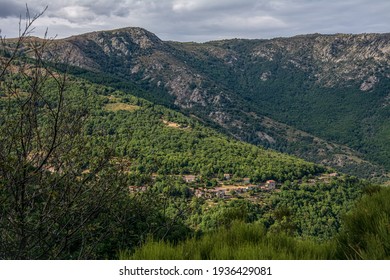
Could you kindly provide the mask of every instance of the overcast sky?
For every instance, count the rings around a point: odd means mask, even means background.
[[[0,0],[0,24],[1,34],[9,38],[17,36],[18,32],[18,23],[20,15],[24,16],[26,2],[32,14],[43,10],[46,5],[47,10],[44,14],[36,23],[36,36],[41,36],[47,27],[50,37],[56,36],[60,38],[93,31],[113,29],[132,26],[142,27],[154,33],[163,40],[190,41],[202,42],[211,40],[229,38],[267,38],[291,36],[302,34],[315,33],[331,34],[336,33],[365,33],[372,32],[381,33],[390,32],[390,0],[10,0]]]

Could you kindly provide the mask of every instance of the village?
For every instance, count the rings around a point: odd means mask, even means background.
[[[188,188],[191,196],[208,200],[221,199],[227,200],[237,198],[246,198],[250,200],[256,200],[267,193],[280,192],[280,188],[283,184],[272,180],[268,180],[265,182],[256,184],[252,183],[250,178],[233,179],[231,174],[224,174],[222,179],[213,178],[215,184],[212,186],[206,186],[203,181],[201,176],[193,175],[177,175],[176,177],[180,178]],[[314,179],[309,179],[305,181],[306,184],[313,185],[317,182],[321,181],[323,182],[327,182],[331,179],[340,175],[337,173],[324,173]],[[144,192],[148,190],[148,186],[129,186],[130,193]],[[152,175],[152,181],[156,180],[157,176],[156,174]]]
[[[246,195],[247,196],[252,196],[259,192],[263,191],[269,192],[278,190],[276,188],[277,183],[273,180],[269,180],[262,184],[250,184],[250,178],[243,178],[241,182],[233,184],[229,183],[231,178],[231,174],[224,174],[225,181],[218,181],[218,185],[214,188],[198,187],[191,188],[193,195],[199,198],[210,199],[216,198],[225,199],[229,199]],[[197,179],[190,175],[191,176],[184,176],[184,180],[188,183],[196,182],[194,181]]]
[[[264,183],[260,184],[252,184],[250,178],[243,178],[232,181],[232,174],[224,174],[223,180],[218,180],[214,177],[215,186],[205,186],[200,176],[194,175],[182,175],[177,177],[182,179],[184,184],[188,186],[191,196],[193,196],[209,200],[214,199],[226,199],[226,200],[245,196],[249,197],[253,197],[262,192],[268,192],[279,191],[277,188],[277,182],[273,180],[268,180]],[[146,186],[129,186],[130,193],[145,192],[149,188]],[[157,175],[153,175],[151,180],[156,180]]]

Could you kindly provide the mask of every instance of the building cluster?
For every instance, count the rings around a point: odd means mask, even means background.
[[[208,199],[217,198],[230,198],[234,196],[236,194],[243,194],[252,191],[271,191],[275,189],[276,187],[276,182],[273,180],[269,180],[263,185],[250,185],[239,187],[233,187],[227,188],[219,187],[210,189],[204,188],[198,188],[193,190],[194,195],[199,198],[204,198]]]
[[[243,178],[242,181],[243,185],[239,186],[220,187],[212,188],[198,187],[191,188],[193,195],[199,198],[211,199],[215,198],[219,198],[226,199],[231,198],[237,195],[244,194],[248,192],[273,191],[276,187],[277,182],[273,180],[269,180],[264,184],[260,184],[256,185],[254,184],[250,184],[250,178]],[[183,181],[189,184],[197,182],[199,178],[195,175],[183,175]],[[129,186],[130,193],[146,192],[147,186]],[[231,180],[231,175],[229,174],[224,174],[224,180]]]

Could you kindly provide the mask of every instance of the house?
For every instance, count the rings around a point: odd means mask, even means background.
[[[267,182],[266,180],[266,185],[268,189],[275,189],[276,185],[276,182],[273,180],[268,180]]]
[[[196,181],[196,176],[194,175],[184,175],[183,178],[184,179],[186,183],[192,183]]]
[[[247,178],[243,178],[243,183],[245,184],[249,184],[250,182],[250,178],[246,177]]]
[[[204,191],[200,189],[196,189],[195,192],[195,196],[199,198],[204,197],[205,196],[205,192]]]
[[[147,190],[147,186],[130,186],[128,187],[130,192],[132,193],[139,192],[146,192]]]
[[[224,179],[226,180],[230,180],[231,178],[231,174],[224,174]]]
[[[224,190],[220,190],[215,193],[216,197],[221,198],[226,198],[226,192]]]

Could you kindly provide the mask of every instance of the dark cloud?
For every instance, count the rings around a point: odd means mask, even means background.
[[[13,2],[0,0],[0,18],[13,17],[19,17],[21,14],[25,14],[26,10],[26,6],[24,5],[20,5],[19,3],[15,3]]]

